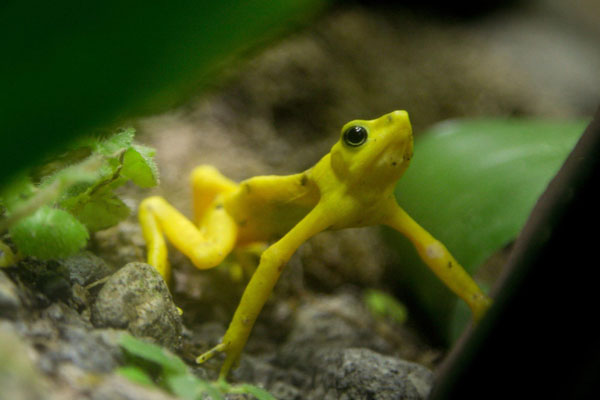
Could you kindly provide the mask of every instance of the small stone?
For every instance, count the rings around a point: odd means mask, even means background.
[[[93,400],[174,400],[178,400],[174,397],[169,395],[162,390],[151,387],[147,387],[134,383],[119,375],[113,374],[105,377],[101,382],[96,384],[93,391],[91,391],[89,398]]]
[[[0,318],[4,318],[15,319],[17,315],[18,311],[21,306],[21,301],[18,295],[17,288],[4,272],[0,270]]]
[[[171,349],[179,348],[181,340],[182,324],[181,317],[176,307],[166,284],[155,268],[147,264],[138,262],[133,262],[126,265],[110,277],[100,291],[91,309],[91,315],[93,324],[98,327],[110,327],[120,329],[126,329],[136,336],[152,338],[158,343]]]
[[[404,399],[426,399],[433,382],[433,373],[421,365],[396,358],[382,355],[366,348],[353,348],[340,350],[330,350],[324,349],[319,358],[322,360],[320,373],[316,375],[315,386],[329,388],[328,396],[333,399],[366,399],[381,400]]]
[[[82,286],[85,286],[95,282],[109,275],[114,272],[114,269],[112,268],[101,258],[88,251],[82,251],[82,252],[61,260],[59,262],[61,266],[65,271],[70,281],[78,284]]]
[[[381,355],[395,352],[394,347],[372,330],[375,325],[373,318],[360,301],[358,296],[349,291],[329,296],[319,296],[303,304],[298,308],[292,328],[285,343],[277,352],[275,364],[297,374],[294,378],[272,372],[268,375],[271,379],[263,383],[270,391],[274,388],[277,381],[283,381],[301,390],[303,399],[335,400],[340,399],[365,399],[380,400],[403,399],[426,399],[432,384],[433,374],[426,367],[395,357]],[[261,376],[257,372],[257,363],[253,361],[254,371],[245,371],[246,376]],[[244,367],[243,358],[240,369]]]
[[[20,339],[18,334],[8,322],[4,321],[0,321],[0,360],[3,360],[0,364],[0,397],[3,399],[54,399],[57,397],[49,395],[48,390],[50,386],[48,381],[39,371],[34,364],[30,347]]]
[[[75,282],[72,287],[72,296],[71,300],[73,305],[78,309],[84,309],[88,304],[89,298],[89,294],[86,288]]]
[[[294,386],[287,383],[281,381],[277,381],[270,387],[269,392],[273,396],[278,399],[297,400],[302,400],[302,394],[300,390]]]

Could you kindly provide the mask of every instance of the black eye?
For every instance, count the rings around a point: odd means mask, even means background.
[[[343,142],[349,146],[356,147],[362,145],[366,141],[368,134],[367,129],[361,126],[358,125],[347,128],[344,132],[343,135]]]

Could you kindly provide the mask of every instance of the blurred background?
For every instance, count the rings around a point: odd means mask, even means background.
[[[416,132],[442,119],[480,115],[530,115],[554,117],[589,115],[597,102],[598,73],[598,3],[592,0],[577,0],[566,4],[558,0],[496,1],[477,7],[455,2],[452,7],[440,7],[441,2],[375,2],[371,4],[317,0],[297,0],[284,4],[264,1],[184,2],[169,7],[153,6],[140,7],[111,1],[90,9],[74,1],[55,4],[5,2],[1,9],[4,61],[0,66],[3,79],[1,116],[3,141],[0,170],[32,158],[75,134],[111,127],[129,119],[170,109],[178,104],[190,104],[192,98],[220,88],[222,100],[232,112],[250,114],[255,122],[266,117],[277,132],[293,141],[326,142],[320,135],[337,130],[340,123],[356,116],[370,117],[398,107],[409,110]],[[244,127],[248,140],[261,141],[253,132],[262,131],[257,122]],[[290,152],[274,151],[295,170]]]

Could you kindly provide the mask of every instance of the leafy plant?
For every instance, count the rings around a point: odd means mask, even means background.
[[[376,289],[368,289],[363,292],[363,300],[369,311],[377,318],[389,320],[399,325],[403,324],[407,320],[408,314],[406,306],[400,302],[394,297],[386,293]]]
[[[94,139],[85,139],[67,153],[40,168],[21,175],[0,192],[0,205],[4,211],[4,217],[0,222],[0,233],[7,229],[20,254],[45,259],[66,257],[75,253],[86,245],[90,233],[113,226],[128,216],[131,210],[113,191],[130,180],[141,187],[150,187],[158,184],[158,171],[153,159],[154,149],[133,143],[135,131],[131,128],[121,131],[104,140]],[[4,264],[0,261],[0,267],[15,259],[9,255],[10,249],[4,243],[0,249],[4,254]]]
[[[536,201],[561,165],[585,128],[586,121],[552,121],[509,119],[482,119],[474,120],[451,121],[435,126],[416,140],[414,161],[398,184],[396,193],[399,204],[422,225],[443,242],[472,275],[481,264],[499,249],[511,242],[521,229]],[[386,231],[403,258],[401,269],[396,276],[416,298],[428,317],[436,326],[441,338],[451,342],[458,336],[470,318],[467,307],[445,288],[422,263],[408,242],[402,237],[390,231]]]
[[[130,335],[125,334],[121,337],[120,344],[130,358],[127,365],[119,368],[117,372],[129,379],[139,384],[158,387],[163,389],[179,398],[189,400],[204,399],[207,394],[214,400],[225,400],[224,393],[236,393],[251,394],[259,400],[276,400],[273,396],[263,389],[249,384],[230,385],[224,381],[211,382],[203,380],[195,376],[181,359],[159,346],[136,338]]]

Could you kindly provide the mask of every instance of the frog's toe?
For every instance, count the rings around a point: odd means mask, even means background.
[[[206,352],[202,354],[196,358],[196,363],[201,364],[205,362],[213,357],[218,353],[225,352],[227,349],[227,345],[223,343],[221,343]]]

